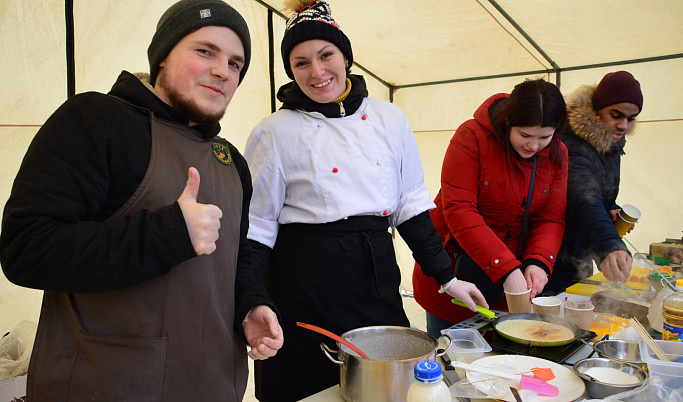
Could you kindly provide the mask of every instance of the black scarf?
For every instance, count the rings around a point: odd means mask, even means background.
[[[329,118],[335,118],[342,117],[340,113],[340,106],[336,103],[319,103],[312,100],[299,88],[295,81],[293,81],[280,87],[277,94],[277,99],[283,103],[281,108],[293,110],[301,109],[310,112],[318,112]],[[364,98],[368,96],[367,88],[363,76],[357,75],[348,75],[351,82],[351,91],[343,102],[343,105],[347,116],[355,113],[361,105]]]

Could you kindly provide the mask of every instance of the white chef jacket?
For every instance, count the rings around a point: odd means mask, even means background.
[[[413,132],[407,119],[399,108],[389,102],[365,97],[360,107],[353,115],[337,118],[326,118],[322,113],[282,109],[262,120],[253,130],[248,139],[244,155],[249,165],[253,182],[253,193],[249,215],[250,221],[248,237],[273,249],[280,224],[297,223],[318,224],[332,222],[352,216],[388,216],[393,227],[435,206],[425,185],[421,160]]]

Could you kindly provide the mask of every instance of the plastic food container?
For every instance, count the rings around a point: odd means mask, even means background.
[[[485,352],[490,352],[492,348],[479,332],[478,330],[470,328],[449,328],[441,331],[442,334],[450,336],[453,342],[451,347],[449,350],[449,354],[460,362],[470,363],[483,357]]]
[[[670,278],[671,276],[670,274],[661,272],[658,272],[654,273],[654,272],[647,276],[647,278],[651,285],[657,292],[663,288],[664,284],[662,283],[662,279],[665,278]]]
[[[640,340],[640,354],[642,361],[646,363],[651,376],[660,376],[667,387],[676,390],[679,394],[683,395],[683,342],[656,340],[654,341],[673,362],[666,362],[658,359],[655,353],[650,348],[644,340]]]

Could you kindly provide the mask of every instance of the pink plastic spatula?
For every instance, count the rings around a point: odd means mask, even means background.
[[[511,374],[485,367],[455,361],[451,361],[451,365],[456,368],[459,368],[464,370],[478,372],[491,375],[505,378],[520,382],[520,389],[530,390],[540,395],[550,396],[554,397],[559,395],[559,389],[555,386],[542,379],[530,376],[523,375]]]

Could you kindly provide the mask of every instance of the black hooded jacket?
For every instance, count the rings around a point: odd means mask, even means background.
[[[74,96],[57,109],[38,132],[28,149],[14,183],[11,194],[4,210],[0,240],[0,261],[5,274],[10,281],[24,287],[71,293],[92,293],[124,288],[163,275],[176,265],[196,255],[192,246],[182,213],[177,202],[155,211],[144,210],[127,218],[108,219],[129,199],[140,183],[147,169],[151,153],[150,121],[148,115],[108,95],[90,92]],[[149,85],[148,74],[136,75],[123,71],[109,93],[131,103],[151,110],[157,117],[182,124],[188,124],[188,119],[183,112],[168,105],[158,98]],[[250,259],[246,238],[251,187],[251,180],[246,162],[236,148],[229,147],[241,179],[244,194],[238,267]],[[221,126],[210,127],[194,126],[206,139],[216,136]]]

